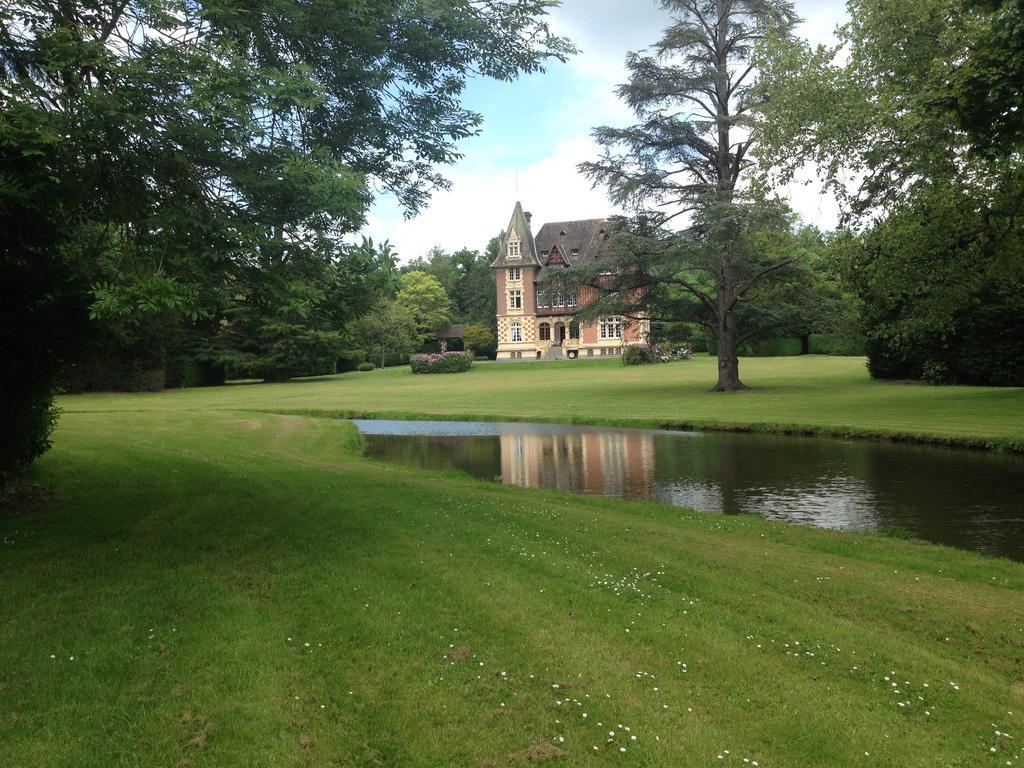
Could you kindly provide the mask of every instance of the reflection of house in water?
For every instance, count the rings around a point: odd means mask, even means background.
[[[529,434],[503,433],[500,438],[501,452],[501,475],[504,483],[532,487],[554,488],[594,494],[617,495],[633,498],[652,498],[654,489],[654,442],[651,434],[638,432],[595,432],[563,434]]]

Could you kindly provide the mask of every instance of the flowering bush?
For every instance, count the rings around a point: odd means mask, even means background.
[[[410,359],[410,366],[413,373],[450,373],[463,372],[470,369],[473,359],[472,352],[446,352],[444,353],[422,354],[413,355]]]
[[[691,344],[686,344],[676,348],[669,348],[663,347],[659,344],[640,344],[627,346],[622,355],[622,361],[624,365],[634,365],[669,362],[675,360],[682,360],[689,359],[693,354]]]

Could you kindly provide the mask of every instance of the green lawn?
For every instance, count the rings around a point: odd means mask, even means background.
[[[868,383],[859,360],[745,360],[746,379],[758,390],[734,396],[700,394],[713,369],[704,361],[632,371],[609,364],[480,367],[467,375],[415,377],[396,370],[291,384],[143,395],[67,396],[54,447],[32,474],[54,496],[38,510],[0,518],[0,766],[51,766],[518,766],[540,761],[553,766],[1016,766],[1024,763],[1024,566],[924,544],[691,512],[665,506],[513,488],[363,460],[354,429],[334,419],[271,412],[431,413],[652,422],[784,423],[1015,442],[1023,435],[1021,390],[950,389]]]
[[[412,376],[406,367],[275,385],[241,385],[125,397],[117,394],[66,397],[59,402],[66,412],[94,411],[247,410],[320,415],[429,416],[622,424],[629,426],[688,426],[730,428],[785,428],[811,432],[926,437],[942,441],[988,443],[1024,448],[1024,388],[935,387],[917,384],[870,381],[862,358],[797,357],[743,359],[740,374],[753,389],[748,392],[714,395],[706,391],[715,381],[715,360],[701,355],[688,362],[656,366],[623,367],[618,360],[478,365],[466,375]]]

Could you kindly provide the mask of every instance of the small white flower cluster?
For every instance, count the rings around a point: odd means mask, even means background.
[[[732,758],[730,750],[724,748],[717,756],[718,759],[723,761],[731,758],[737,760],[741,759],[743,763],[753,766],[759,766],[760,764],[758,760],[748,757],[738,758]]]

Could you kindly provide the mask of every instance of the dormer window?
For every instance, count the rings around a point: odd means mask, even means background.
[[[513,259],[521,258],[521,246],[519,238],[513,230],[509,237],[507,245],[507,254],[508,258]]]
[[[578,256],[580,251],[579,248],[575,248],[571,249],[571,256]]]

